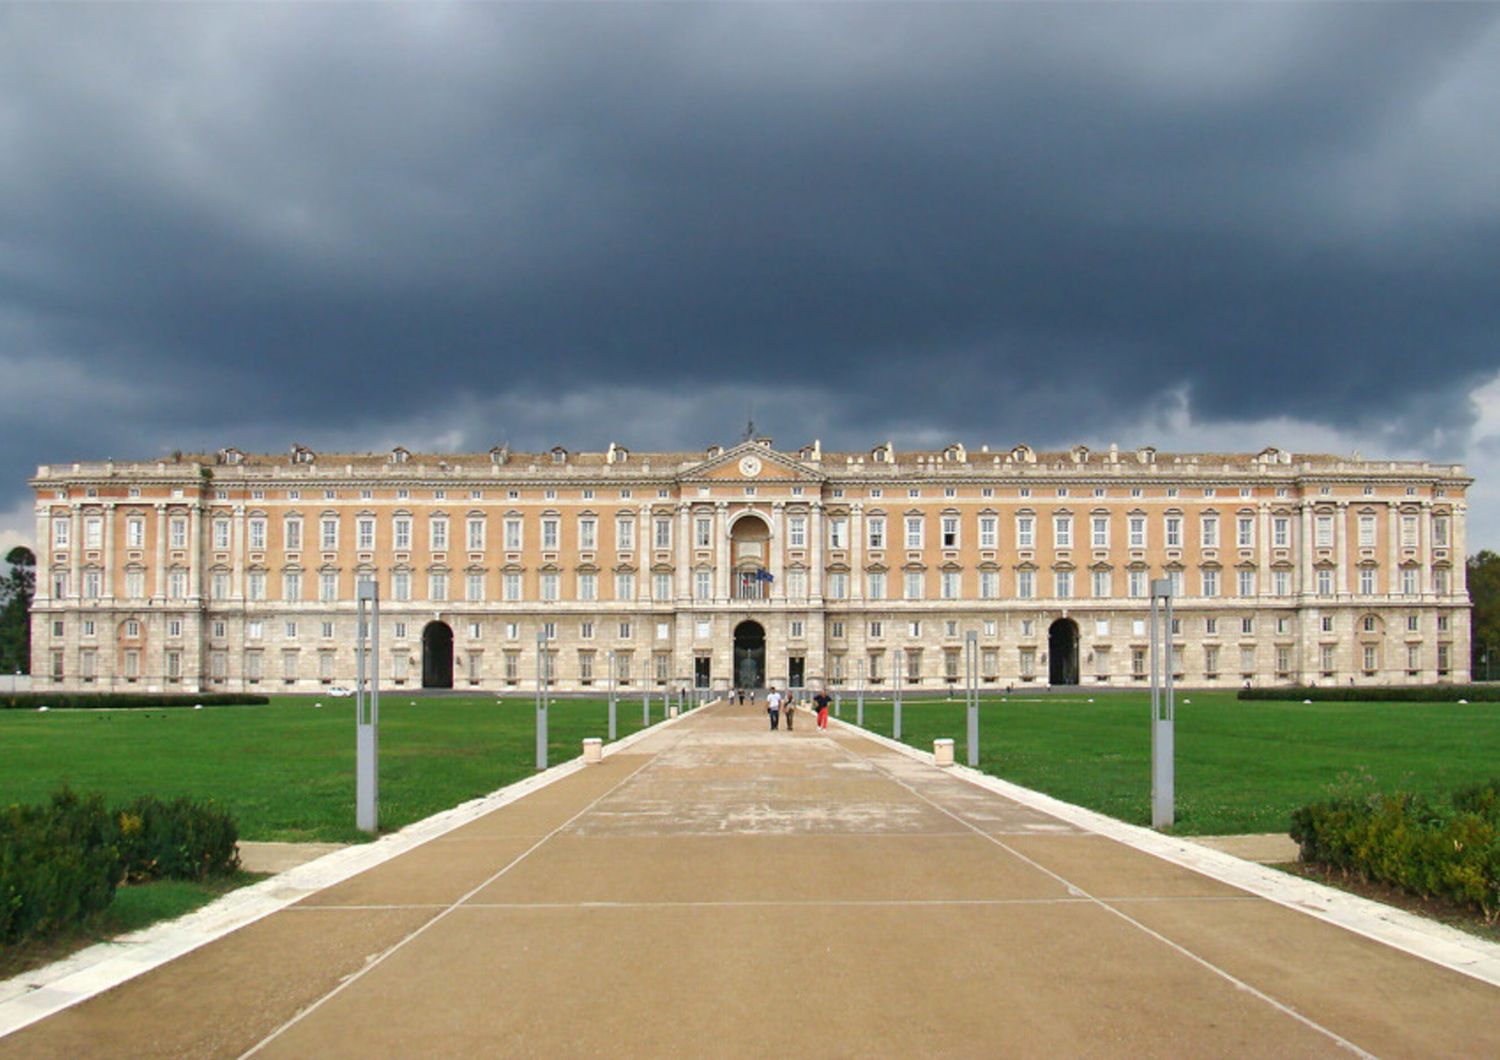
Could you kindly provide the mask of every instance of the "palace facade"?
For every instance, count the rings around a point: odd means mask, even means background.
[[[1172,658],[1179,683],[1236,689],[1246,683],[1411,683],[1467,680],[1470,624],[1465,578],[1465,474],[1460,466],[1261,451],[1235,454],[1013,449],[823,452],[818,443],[786,452],[761,439],[699,453],[569,452],[319,454],[300,446],[281,456],[251,456],[234,449],[149,463],[43,465],[35,475],[38,565],[32,632],[34,687],[73,690],[310,692],[355,681],[356,586],[372,581],[381,599],[380,664],[383,687],[531,690],[542,668],[558,690],[648,689],[764,683],[937,689],[963,681],[965,638],[975,633],[982,684],[1139,687],[1148,680],[1149,581],[1170,578],[1176,611]]]

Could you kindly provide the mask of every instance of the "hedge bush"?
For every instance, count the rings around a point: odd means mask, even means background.
[[[266,705],[271,701],[265,694],[230,693],[166,694],[108,692],[104,693],[63,693],[29,692],[23,693],[0,694],[0,709],[34,709],[44,705],[52,709],[189,707],[199,704],[206,706],[247,705]]]
[[[1458,791],[1445,803],[1436,803],[1411,793],[1344,795],[1294,811],[1290,836],[1299,843],[1301,860],[1392,885],[1425,897],[1439,897],[1479,911],[1490,924],[1500,920],[1500,783],[1500,779]]]
[[[9,943],[50,934],[88,919],[109,905],[121,876],[121,862],[115,838],[118,829],[99,796],[81,797],[65,789],[40,806],[9,806],[0,811],[0,942]]]
[[[84,923],[109,905],[120,882],[167,878],[196,880],[232,874],[238,867],[237,826],[228,814],[185,797],[168,802],[147,795],[115,811],[107,810],[101,796],[80,796],[65,788],[39,807],[14,805],[0,810],[0,944],[38,938]]]
[[[1500,702],[1500,684],[1441,684],[1412,686],[1290,686],[1241,689],[1237,697],[1242,700],[1342,701],[1443,702],[1451,703],[1463,698],[1471,702]]]
[[[231,874],[238,868],[237,827],[230,814],[184,797],[168,802],[146,795],[116,812],[120,852],[126,878],[132,881],[166,878],[196,880]]]

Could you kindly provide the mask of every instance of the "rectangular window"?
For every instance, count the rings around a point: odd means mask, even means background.
[[[941,598],[949,600],[958,599],[960,595],[960,574],[956,571],[945,570],[941,572],[940,582]]]
[[[1401,545],[1405,548],[1418,548],[1419,540],[1418,535],[1419,531],[1418,516],[1414,514],[1402,514],[1401,519]]]
[[[700,549],[709,549],[712,545],[712,517],[700,516],[695,518],[694,523],[695,530],[694,547]]]
[[[1204,647],[1204,670],[1206,676],[1217,676],[1219,665],[1219,647],[1215,645],[1210,645]]]
[[[323,602],[330,602],[338,600],[338,574],[333,572],[324,572],[320,574],[319,589],[319,599]]]
[[[634,533],[635,523],[633,519],[626,517],[616,517],[616,550],[629,551],[634,549]]]
[[[1201,547],[1208,548],[1217,548],[1219,544],[1219,518],[1214,515],[1203,515],[1201,521]]]
[[[555,602],[559,600],[560,589],[559,584],[560,580],[557,571],[543,571],[540,578],[540,593],[542,602]]]
[[[326,551],[336,550],[338,546],[338,521],[336,517],[329,517],[321,520],[321,536],[320,541],[322,549]]]
[[[924,573],[920,571],[906,571],[904,575],[904,598],[908,600],[919,600],[923,598],[923,589]]]
[[[1237,571],[1237,583],[1238,595],[1244,597],[1254,596],[1256,592],[1256,571],[1245,569]]]
[[[1377,650],[1375,646],[1371,645],[1363,645],[1363,669],[1367,672],[1372,672],[1376,670],[1377,666]]]
[[[1320,548],[1329,548],[1333,547],[1334,529],[1334,523],[1333,516],[1329,514],[1317,514],[1314,520],[1314,546]]]
[[[1440,595],[1446,595],[1449,591],[1449,571],[1445,568],[1437,568],[1432,571],[1433,592]]]
[[[1415,568],[1402,568],[1401,575],[1402,594],[1413,595],[1419,593],[1419,571]]]
[[[1324,568],[1316,571],[1316,592],[1320,595],[1333,595],[1333,570]]]
[[[70,540],[70,520],[66,517],[54,518],[52,523],[53,535],[53,547],[58,548],[68,548]]]
[[[908,516],[905,520],[905,546],[909,549],[921,549],[923,545],[923,518],[919,516]]]
[[[597,547],[597,520],[592,517],[583,517],[578,520],[579,549],[594,551]]]
[[[867,575],[867,597],[872,600],[882,600],[886,598],[886,577],[884,573],[871,571]]]
[[[1112,596],[1112,570],[1094,570],[1091,575],[1091,593],[1094,598],[1106,598]]]
[[[705,569],[694,570],[694,598],[700,600],[709,600],[712,595],[712,571]]]
[[[1036,651],[1032,648],[1022,648],[1019,652],[1019,672],[1021,677],[1027,679],[1034,678],[1036,673]]]
[[[869,622],[869,638],[873,640],[878,640],[883,638],[883,622],[879,620]]]
[[[1277,516],[1272,519],[1273,535],[1273,546],[1277,548],[1289,548],[1289,518],[1284,516]]]
[[[1016,517],[1016,543],[1018,548],[1035,548],[1035,520],[1033,516],[1027,515],[1022,515]]]
[[[521,550],[523,540],[523,520],[519,517],[507,517],[504,523],[504,533],[505,549],[510,550]]]
[[[444,572],[429,572],[429,600],[439,602],[448,600],[448,575]]]
[[[258,602],[266,600],[266,574],[262,571],[252,571],[247,574],[246,587],[246,595],[249,600]]]
[[[1201,573],[1201,588],[1203,597],[1217,597],[1219,593],[1219,571],[1215,569],[1203,569]]]
[[[1359,592],[1364,595],[1370,595],[1376,593],[1375,582],[1375,568],[1364,567],[1359,570]]]
[[[672,599],[672,574],[663,572],[654,573],[652,578],[653,600],[664,601]]]
[[[1096,515],[1091,518],[1091,535],[1092,547],[1101,549],[1109,547],[1109,529],[1110,521],[1108,516]]]
[[[840,600],[848,597],[848,574],[844,572],[832,572],[827,575],[826,596],[831,599]]]
[[[448,547],[448,520],[444,518],[432,518],[430,522],[430,551],[446,551]]]
[[[1072,548],[1072,517],[1067,515],[1054,516],[1054,543],[1056,548]]]
[[[1335,671],[1335,648],[1331,645],[1321,645],[1319,649],[1320,666],[1320,670],[1324,676],[1332,675]]]
[[[1165,546],[1169,548],[1180,548],[1182,544],[1182,516],[1170,515],[1165,517]]]
[[[213,521],[212,528],[212,547],[219,550],[225,550],[230,548],[231,536],[231,524],[228,518],[218,518]]]
[[[1128,595],[1132,598],[1145,598],[1148,593],[1148,571],[1132,568],[1128,573]]]
[[[1147,520],[1145,515],[1130,515],[1128,522],[1128,528],[1129,548],[1146,548],[1146,534]]]
[[[1376,517],[1372,514],[1360,514],[1358,521],[1358,546],[1363,547],[1374,547],[1377,541],[1376,528]]]
[[[356,520],[356,549],[362,551],[369,551],[375,548],[375,518],[366,516],[362,516]]]
[[[1071,571],[1055,571],[1055,580],[1056,598],[1070,598],[1073,594],[1073,575]]]
[[[979,593],[981,599],[994,599],[999,597],[999,572],[994,570],[982,570],[979,576]]]
[[[1445,548],[1449,546],[1449,516],[1434,516],[1432,526],[1432,542],[1434,547]]]
[[[1237,547],[1242,548],[1251,548],[1254,544],[1254,516],[1241,516],[1237,517]]]
[[[659,550],[671,549],[671,517],[656,517],[654,521],[654,547]]]
[[[409,571],[401,570],[392,572],[391,579],[391,591],[393,600],[399,602],[406,602],[411,600],[411,575]]]
[[[183,549],[187,547],[187,535],[188,521],[185,517],[175,516],[169,520],[169,537],[170,547],[174,549]]]
[[[787,544],[790,549],[801,549],[806,547],[807,520],[805,516],[799,515],[788,516]]]
[[[979,544],[982,549],[995,549],[998,545],[998,518],[993,515],[980,515],[979,520]]]
[[[615,591],[615,599],[620,600],[633,600],[636,594],[635,581],[635,575],[630,572],[617,572],[614,577]]]
[[[942,515],[941,520],[941,530],[942,548],[951,549],[959,547],[959,517],[955,515]]]
[[[284,546],[287,551],[299,551],[302,546],[302,521],[298,518],[289,518],[284,521]]]
[[[1272,573],[1273,587],[1273,594],[1277,596],[1286,596],[1291,594],[1291,572],[1284,569],[1277,569]]]
[[[1241,618],[1241,631],[1242,635],[1252,635],[1254,632],[1254,618],[1246,616]]]
[[[1290,666],[1291,653],[1289,648],[1284,646],[1278,646],[1275,651],[1275,664],[1277,676],[1283,677],[1289,674]]]
[[[470,602],[479,602],[485,599],[485,575],[481,572],[468,572],[465,577],[465,599]]]
[[[393,548],[398,551],[409,551],[412,547],[412,521],[409,517],[401,516],[395,518],[393,522]]]
[[[485,550],[485,519],[478,517],[471,517],[466,520],[467,546],[468,551],[480,552]]]
[[[885,538],[885,518],[881,516],[871,516],[868,521],[867,529],[868,548],[873,549],[883,549]]]
[[[833,517],[828,520],[828,544],[830,549],[846,549],[848,545],[848,526],[847,519],[843,517]]]
[[[1019,570],[1016,576],[1016,594],[1018,598],[1025,599],[1035,598],[1035,572],[1030,570]]]

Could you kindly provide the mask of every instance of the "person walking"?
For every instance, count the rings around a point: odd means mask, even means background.
[[[787,730],[792,732],[796,706],[796,702],[789,691],[784,702],[783,709]]]
[[[826,730],[828,725],[828,713],[831,701],[826,689],[819,691],[813,700],[815,706],[817,719],[817,727],[821,730]]]
[[[770,726],[771,731],[777,730],[781,711],[782,697],[773,685],[769,690],[766,700]]]

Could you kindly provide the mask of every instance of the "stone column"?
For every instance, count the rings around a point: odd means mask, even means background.
[[[715,501],[715,562],[713,599],[719,603],[726,603],[729,598],[731,556],[727,512],[727,501]]]
[[[1385,574],[1386,596],[1394,596],[1400,589],[1399,575],[1400,571],[1400,520],[1399,501],[1388,501],[1388,565]]]
[[[650,588],[654,526],[652,511],[649,505],[642,505],[639,510],[636,541],[637,551],[637,579],[636,592],[638,601],[644,603],[650,599]]]
[[[1270,596],[1272,591],[1271,548],[1271,517],[1269,504],[1263,500],[1259,505],[1258,520],[1258,560],[1257,597],[1264,598]]]
[[[1298,511],[1300,544],[1297,561],[1299,595],[1306,596],[1312,592],[1313,516],[1311,503],[1305,500],[1300,502]]]
[[[201,582],[203,542],[201,531],[201,508],[196,502],[190,510],[189,533],[189,574],[188,597],[195,601],[201,601],[203,595]]]
[[[231,596],[243,603],[247,593],[245,577],[245,512],[243,504],[236,504],[233,510],[232,523],[232,573]]]
[[[1424,597],[1429,596],[1433,591],[1432,578],[1432,507],[1430,499],[1423,499],[1419,527],[1420,563],[1419,590]]]
[[[116,573],[114,559],[115,517],[115,502],[105,502],[101,516],[103,539],[103,555],[102,594],[105,600],[112,603],[115,595],[115,581]]]
[[[784,574],[785,506],[782,500],[773,501],[770,537],[767,543],[769,569],[773,579],[771,586],[771,596],[775,599],[782,600],[786,599],[786,591]]]
[[[863,601],[864,581],[863,561],[864,537],[863,506],[861,502],[852,503],[849,523],[850,583],[849,599],[853,602],[858,603]]]
[[[675,588],[675,598],[680,602],[691,600],[692,531],[690,506],[685,502],[679,502],[677,510],[677,524]]]
[[[814,500],[809,507],[809,533],[811,538],[809,600],[810,605],[816,607],[822,605],[824,578],[825,530],[823,520],[823,511],[821,501]]]
[[[81,599],[82,595],[81,577],[83,545],[81,511],[76,501],[73,501],[70,512],[70,599]]]
[[[1452,558],[1452,570],[1450,576],[1450,591],[1454,597],[1462,597],[1467,593],[1466,572],[1466,504],[1461,502],[1453,505],[1450,520],[1450,554]]]
[[[155,555],[153,577],[153,594],[158,605],[165,599],[166,593],[167,517],[164,503],[158,502],[155,506]]]
[[[1347,597],[1350,591],[1349,578],[1350,563],[1349,565],[1348,530],[1347,523],[1348,501],[1339,501],[1336,508],[1335,537],[1336,568],[1335,577],[1335,599]]]

